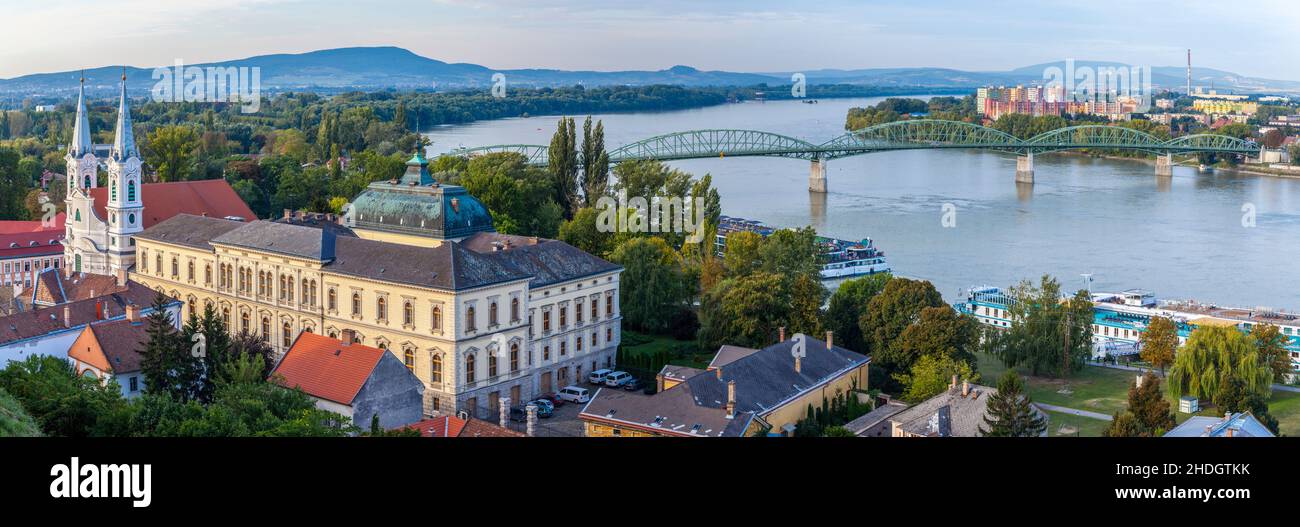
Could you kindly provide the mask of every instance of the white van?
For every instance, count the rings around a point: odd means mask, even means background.
[[[571,385],[563,388],[557,393],[558,398],[565,401],[576,403],[586,403],[590,401],[590,394],[587,389]]]
[[[616,371],[605,376],[605,385],[611,387],[621,387],[632,379],[633,377],[630,373],[623,371]]]
[[[613,372],[613,370],[607,369],[600,369],[590,372],[588,379],[589,383],[597,385],[604,384],[606,376]]]

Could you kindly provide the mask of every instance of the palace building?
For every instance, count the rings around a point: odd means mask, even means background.
[[[427,160],[417,152],[401,179],[372,183],[352,204],[343,225],[327,227],[309,222],[234,221],[220,217],[180,214],[134,234],[136,259],[131,278],[185,302],[185,314],[211,305],[233,331],[259,335],[282,356],[301,332],[311,332],[393,352],[424,385],[424,413],[435,417],[463,411],[476,418],[492,416],[508,403],[520,404],[578,381],[586,372],[613,366],[620,337],[619,278],[622,268],[560,241],[495,233],[488,209],[460,186],[440,184],[429,172]]]
[[[143,184],[141,179],[143,164],[135,143],[124,74],[114,141],[103,164],[107,173],[107,187],[99,187],[97,178],[101,160],[96,156],[87,115],[83,79],[78,98],[73,135],[66,154],[67,186],[65,233],[62,240],[64,269],[69,274],[80,272],[109,275],[131,267],[136,255],[134,235],[154,224],[181,213],[245,220],[255,219],[255,215],[223,179]]]

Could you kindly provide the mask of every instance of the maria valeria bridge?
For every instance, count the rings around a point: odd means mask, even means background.
[[[851,132],[819,144],[772,132],[730,129],[693,130],[660,135],[622,146],[608,152],[611,164],[633,160],[675,160],[722,157],[764,156],[803,159],[811,162],[809,191],[826,192],[826,162],[833,159],[885,151],[920,149],[981,149],[1017,154],[1016,182],[1032,183],[1034,178],[1033,157],[1038,154],[1069,150],[1119,150],[1148,152],[1157,156],[1156,176],[1172,176],[1173,154],[1215,153],[1247,156],[1260,154],[1260,147],[1254,142],[1223,135],[1199,134],[1163,140],[1142,131],[1120,126],[1086,125],[1059,128],[1024,140],[990,127],[955,121],[919,119],[886,123]],[[526,156],[531,164],[546,165],[548,147],[543,145],[510,144],[457,149],[450,154],[468,156],[496,152],[515,152]]]

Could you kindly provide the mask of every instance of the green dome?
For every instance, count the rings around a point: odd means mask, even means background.
[[[407,171],[399,181],[373,182],[351,203],[355,228],[443,239],[458,239],[480,232],[494,232],[492,218],[486,207],[462,187],[454,185],[442,185],[436,182],[428,170],[428,162],[418,152],[407,164]]]

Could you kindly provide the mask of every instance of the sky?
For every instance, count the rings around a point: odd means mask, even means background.
[[[1300,11],[1294,0],[1223,1],[1171,0],[1006,1],[892,0],[725,1],[691,0],[0,0],[0,78],[120,64],[143,67],[173,64],[178,59],[191,64],[275,53],[293,53],[341,47],[391,45],[446,62],[470,62],[498,69],[533,68],[616,70],[655,70],[681,64],[702,69],[759,72],[926,66],[984,71],[1001,70],[1065,59],[1116,61],[1141,66],[1181,66],[1190,47],[1194,64],[1256,77],[1300,80]]]

